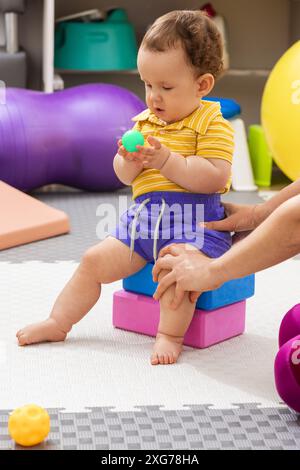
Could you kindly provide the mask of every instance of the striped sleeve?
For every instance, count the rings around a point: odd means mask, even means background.
[[[196,151],[196,155],[206,158],[213,158],[222,159],[232,163],[234,147],[234,131],[230,124],[221,116],[219,116],[213,120],[212,120],[204,136],[198,132],[197,138]]]

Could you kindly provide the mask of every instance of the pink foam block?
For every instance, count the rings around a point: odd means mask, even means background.
[[[246,301],[243,301],[210,311],[196,309],[193,319],[187,332],[184,339],[184,345],[202,349],[239,335],[243,333],[245,329],[245,321]],[[124,290],[121,290],[114,293],[113,304],[113,326],[118,328],[156,337],[160,316],[159,302],[150,297],[139,294],[135,294]]]

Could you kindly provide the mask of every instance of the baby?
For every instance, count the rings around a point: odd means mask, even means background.
[[[222,41],[215,24],[201,11],[171,11],[156,20],[146,33],[138,53],[138,68],[141,79],[145,84],[147,109],[134,118],[135,128],[145,136],[146,145],[138,147],[136,152],[128,154],[119,140],[118,150],[113,163],[116,174],[124,184],[132,186],[134,204],[121,216],[119,226],[102,241],[87,250],[75,272],[56,300],[49,318],[39,323],[27,326],[16,333],[20,346],[47,341],[63,341],[74,324],[80,321],[97,302],[101,293],[101,285],[125,278],[143,268],[147,262],[155,261],[161,249],[171,243],[178,243],[181,250],[194,249],[203,257],[217,258],[231,247],[231,238],[228,232],[219,232],[200,229],[197,207],[204,207],[204,221],[220,220],[226,217],[219,196],[230,189],[233,148],[233,131],[228,122],[222,117],[219,103],[201,100],[213,90],[215,80],[222,73]],[[171,285],[160,299],[160,318],[158,330],[150,361],[152,365],[175,363],[180,355],[184,336],[192,319],[196,304],[191,302],[187,292],[178,310],[171,309],[170,304],[174,296],[175,285]],[[168,275],[168,271],[161,271],[159,280]],[[171,230],[166,237],[166,223]],[[140,237],[136,238],[138,225]]]

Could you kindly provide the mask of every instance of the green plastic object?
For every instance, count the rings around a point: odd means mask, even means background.
[[[138,131],[134,130],[130,130],[125,133],[122,137],[122,143],[125,148],[128,152],[133,152],[137,151],[136,146],[137,145],[144,145],[144,138],[142,134]]]
[[[117,9],[110,12],[106,20],[102,21],[85,22],[77,21],[66,21],[58,23],[55,29],[55,68],[67,70],[94,71],[125,70],[136,69],[137,47],[135,32],[132,25],[129,22],[125,10],[121,9]]]
[[[262,126],[258,125],[251,125],[249,128],[248,139],[248,143],[251,160],[253,171],[255,183],[259,186],[264,186],[269,187],[271,184],[272,174],[273,158],[270,150],[267,143],[264,131]]]

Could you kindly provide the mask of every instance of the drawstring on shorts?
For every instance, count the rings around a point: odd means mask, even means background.
[[[130,237],[131,237],[130,248],[130,261],[132,260],[132,256],[134,249],[135,236],[136,232],[136,228],[139,216],[142,210],[147,203],[151,201],[151,198],[147,198],[140,204],[134,216],[134,217],[131,228],[131,232]],[[157,244],[159,236],[159,229],[160,223],[164,213],[166,205],[165,199],[163,197],[162,200],[162,205],[156,224],[154,232],[153,253],[153,258],[155,262],[157,258]]]

